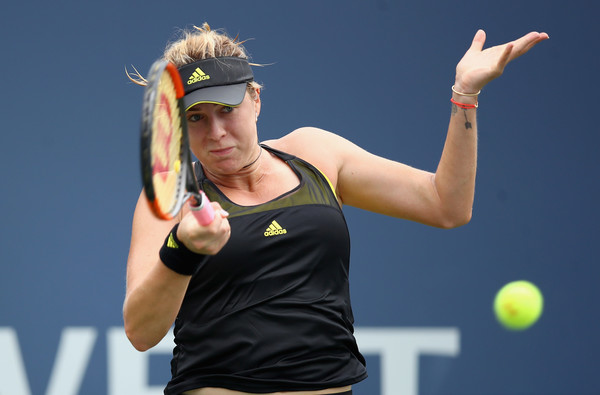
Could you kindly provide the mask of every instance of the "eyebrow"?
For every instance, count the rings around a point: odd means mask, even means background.
[[[234,108],[239,106],[234,106],[221,104],[217,103],[211,103],[207,102],[205,103],[199,103],[188,109],[186,112],[195,111],[201,111],[201,110],[200,106],[205,105],[209,105],[223,107],[229,107]]]

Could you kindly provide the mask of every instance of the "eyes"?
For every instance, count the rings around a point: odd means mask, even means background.
[[[187,121],[190,122],[198,122],[206,118],[206,113],[200,110],[194,110],[194,108],[193,108],[189,110],[188,110],[186,114]],[[234,109],[234,107],[226,106],[218,106],[220,107],[218,111],[221,114],[227,114],[231,113]]]
[[[188,112],[187,115],[187,121],[190,122],[196,122],[201,120],[202,119],[202,115],[198,113],[192,113]]]

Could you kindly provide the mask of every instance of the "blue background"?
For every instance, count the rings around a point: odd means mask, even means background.
[[[340,134],[372,152],[426,170],[435,170],[443,145],[450,112],[449,96],[456,66],[479,27],[487,31],[486,47],[510,41],[532,30],[549,32],[550,38],[513,63],[481,93],[479,114],[479,168],[473,220],[459,230],[441,230],[348,208],[346,214],[353,239],[351,285],[357,327],[458,327],[462,336],[458,358],[421,357],[419,385],[422,394],[598,394],[599,306],[598,236],[599,232],[598,127],[595,121],[599,100],[598,20],[600,3],[589,1],[451,1],[403,2],[391,0],[263,1],[58,1],[50,2],[12,2],[4,5],[0,18],[1,72],[1,227],[0,325],[17,330],[32,393],[43,394],[51,371],[61,331],[65,326],[94,326],[100,334],[82,385],[82,394],[106,394],[105,329],[120,325],[132,212],[141,187],[138,165],[138,135],[142,89],[128,82],[123,68],[133,65],[144,73],[179,29],[206,21],[244,39],[254,62],[271,65],[255,69],[256,79],[265,85],[259,131],[261,140],[275,138],[301,126],[317,126]],[[541,320],[528,331],[512,333],[497,325],[492,310],[493,295],[504,283],[525,278],[539,285],[547,302]],[[379,387],[377,359],[369,357],[371,377],[355,388],[358,395],[375,394]],[[153,383],[168,378],[168,362],[152,364]]]

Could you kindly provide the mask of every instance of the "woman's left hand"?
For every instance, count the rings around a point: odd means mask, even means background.
[[[460,92],[469,93],[475,93],[479,91],[488,83],[502,74],[506,66],[509,62],[526,53],[536,44],[549,38],[548,34],[544,33],[532,32],[514,41],[505,44],[483,49],[486,38],[486,34],[483,30],[479,30],[476,34],[470,47],[458,64],[456,70],[456,76],[455,89]]]

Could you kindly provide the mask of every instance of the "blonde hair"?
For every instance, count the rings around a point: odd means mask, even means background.
[[[223,57],[237,57],[248,59],[249,57],[243,45],[244,41],[239,41],[238,36],[232,38],[222,31],[218,30],[212,30],[208,23],[204,22],[201,27],[194,26],[193,29],[183,30],[181,38],[168,44],[165,49],[162,58],[172,63],[178,68],[191,63],[208,58]],[[131,73],[126,70],[128,78],[133,82],[139,85],[146,86],[147,80],[134,68],[135,72]],[[261,85],[254,81],[248,82],[248,91],[254,99],[257,89],[262,89]],[[253,66],[260,66],[259,64],[249,63]]]

